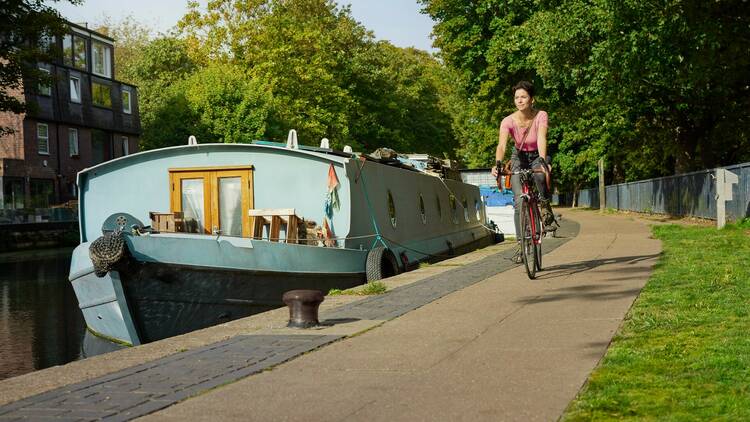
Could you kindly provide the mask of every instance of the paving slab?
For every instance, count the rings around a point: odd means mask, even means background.
[[[580,235],[544,256],[545,269],[536,280],[528,280],[522,267],[515,267],[439,297],[367,332],[336,342],[267,371],[257,374],[146,416],[145,420],[280,420],[303,421],[356,420],[378,421],[449,420],[557,420],[604,354],[614,333],[651,273],[661,251],[660,242],[651,238],[647,223],[618,216],[603,216],[594,212],[567,211],[564,216],[580,223]],[[470,271],[468,277],[479,277],[480,271]]]

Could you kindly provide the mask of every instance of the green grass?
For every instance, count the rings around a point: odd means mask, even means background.
[[[585,387],[569,407],[563,419],[567,421],[590,420],[750,420],[750,219],[721,229],[670,225],[654,227],[654,235],[663,242],[663,254],[651,278],[631,309],[602,362],[591,375]]]
[[[369,282],[364,285],[349,289],[344,290],[336,289],[331,289],[328,293],[329,296],[344,295],[376,295],[385,293],[388,290],[385,284],[379,281],[372,281],[374,282]]]

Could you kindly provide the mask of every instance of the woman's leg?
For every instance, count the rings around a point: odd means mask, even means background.
[[[547,231],[554,229],[550,226],[554,223],[554,216],[551,208],[549,191],[547,185],[545,173],[535,172],[533,176],[536,188],[539,193],[539,206],[543,223]],[[539,169],[543,169],[544,163],[538,158],[532,162],[532,169],[536,170]]]
[[[514,223],[516,235],[516,239],[520,242],[520,196],[522,193],[522,189],[520,175],[515,174],[511,176],[511,187],[514,198]],[[519,158],[516,150],[514,148],[511,158],[512,162],[511,171],[516,172],[521,169]]]

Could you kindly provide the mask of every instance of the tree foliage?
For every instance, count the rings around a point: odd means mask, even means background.
[[[60,36],[66,31],[64,21],[55,9],[41,0],[3,0],[0,10],[0,63],[0,112],[24,113],[30,109],[20,94],[23,86],[35,87],[40,83],[50,83],[50,77],[38,69],[37,63],[51,60],[58,52],[42,40]],[[0,135],[10,132],[10,128],[0,126]],[[80,0],[69,0],[73,4],[80,3]]]
[[[594,178],[596,161],[604,156],[614,180],[629,180],[715,166],[750,159],[748,108],[750,93],[747,82],[750,76],[750,13],[744,0],[708,2],[693,0],[638,1],[634,0],[565,0],[557,2],[521,0],[421,0],[426,12],[436,20],[435,43],[442,51],[443,60],[460,74],[476,121],[471,122],[481,128],[496,128],[501,117],[513,110],[509,87],[522,78],[537,84],[539,105],[551,112],[550,148],[565,181],[577,186]],[[457,129],[464,156],[474,154],[472,161],[491,164],[494,140],[466,136],[466,130]]]
[[[332,0],[215,0],[203,8],[196,2],[190,2],[188,12],[180,22],[176,33],[152,37],[150,31],[129,17],[116,24],[107,19],[100,28],[116,40],[115,57],[119,78],[138,86],[143,135],[140,141],[145,148],[182,144],[191,133],[199,137],[200,142],[246,142],[252,139],[285,140],[289,129],[297,129],[302,143],[317,145],[323,137],[329,138],[334,147],[350,146],[366,151],[385,146],[401,151],[427,152],[438,155],[453,155],[455,148],[451,109],[460,108],[445,101],[457,87],[446,81],[446,67],[426,52],[396,47],[387,42],[374,40],[372,33],[352,18],[348,7],[340,7]]]

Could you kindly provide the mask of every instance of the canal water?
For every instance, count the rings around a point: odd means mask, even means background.
[[[6,253],[0,253],[0,380],[52,366],[64,364],[82,358],[85,333],[85,325],[72,288],[67,279],[72,248]]]

